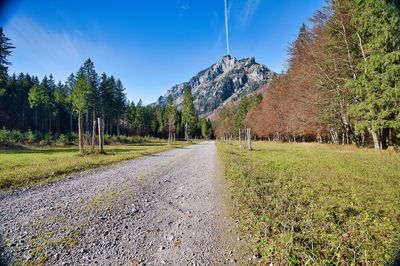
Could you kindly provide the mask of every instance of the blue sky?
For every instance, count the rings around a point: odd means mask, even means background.
[[[56,80],[64,81],[69,74],[76,71],[86,58],[90,57],[94,62],[98,73],[106,72],[120,78],[126,88],[128,99],[136,101],[140,98],[146,103],[153,102],[168,89],[178,83],[185,81],[217,61],[226,54],[224,14],[224,0],[170,0],[138,1],[72,0],[68,1],[54,0],[21,0],[11,5],[2,13],[0,22],[6,34],[16,47],[11,58],[12,64],[10,72],[26,72],[40,76],[52,73]],[[284,69],[288,44],[294,40],[302,23],[307,21],[317,9],[323,5],[323,0],[227,0],[229,8],[230,51],[232,56],[239,58],[254,56],[257,61],[278,72]]]

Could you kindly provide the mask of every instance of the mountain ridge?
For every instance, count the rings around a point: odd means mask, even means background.
[[[160,105],[164,105],[168,96],[172,96],[176,105],[180,109],[182,104],[183,92],[186,86],[190,85],[193,95],[195,108],[199,115],[203,115],[214,111],[227,102],[237,100],[242,96],[252,93],[266,84],[272,79],[275,73],[262,64],[257,63],[254,57],[244,58],[239,60],[229,55],[225,55],[218,62],[199,72],[188,81],[180,83],[167,90],[164,96],[160,96],[156,104]]]

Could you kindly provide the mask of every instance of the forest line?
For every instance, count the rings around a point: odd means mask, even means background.
[[[400,131],[400,14],[398,2],[389,0],[368,0],[364,1],[336,0],[327,2],[324,8],[317,11],[310,20],[311,26],[303,24],[297,38],[288,49],[288,69],[269,84],[262,101],[250,101],[246,98],[242,104],[225,107],[220,114],[216,128],[217,135],[230,134],[237,136],[240,129],[251,127],[256,137],[264,139],[292,142],[301,141],[314,141],[338,144],[354,144],[360,146],[373,146],[377,149],[385,149],[389,146],[399,145]]]
[[[82,119],[82,132],[87,143],[94,143],[97,130],[95,124],[99,116],[103,119],[105,133],[109,136],[148,136],[160,138],[172,138],[172,135],[178,139],[202,138],[211,138],[211,121],[198,118],[193,103],[193,98],[189,87],[185,89],[183,110],[178,110],[174,103],[172,97],[168,98],[165,106],[144,105],[140,99],[136,104],[132,101],[127,100],[125,89],[120,79],[105,73],[98,75],[93,61],[89,57],[76,72],[71,74],[63,84],[60,80],[57,84],[52,75],[44,76],[40,81],[37,76],[22,73],[9,75],[8,66],[12,63],[8,60],[14,47],[10,40],[0,28],[0,124],[2,128],[3,144],[7,142],[19,142],[18,136],[23,136],[23,132],[27,132],[28,138],[41,140],[67,134],[71,139],[76,140],[76,133],[79,128],[78,119]]]

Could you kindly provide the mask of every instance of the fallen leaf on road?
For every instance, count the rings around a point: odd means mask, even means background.
[[[140,265],[140,260],[138,259],[132,259],[131,262],[132,265],[135,266]]]
[[[160,231],[160,229],[156,227],[151,227],[147,229],[147,232],[156,232]]]
[[[180,250],[181,246],[181,240],[176,240],[174,246],[179,248]]]

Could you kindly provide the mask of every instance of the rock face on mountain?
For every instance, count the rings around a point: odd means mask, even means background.
[[[187,85],[191,86],[195,107],[199,115],[205,114],[211,112],[227,102],[236,100],[242,96],[250,94],[258,89],[268,82],[276,74],[263,65],[256,63],[254,57],[239,60],[228,55],[222,58],[219,62],[200,72],[189,81],[176,85],[167,91],[165,95],[159,98],[158,104],[165,104],[167,97],[171,94],[179,109],[181,107],[184,89]]]

